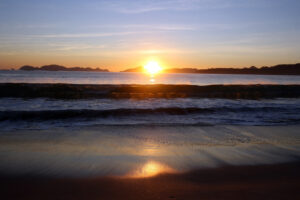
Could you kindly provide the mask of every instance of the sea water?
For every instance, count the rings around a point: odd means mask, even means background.
[[[221,74],[186,74],[166,73],[158,74],[152,77],[147,74],[140,73],[110,72],[78,72],[56,71],[24,71],[18,70],[16,71],[0,71],[0,83],[59,83],[82,84],[178,84],[201,85],[224,84],[300,84],[300,76],[270,75],[243,75]]]

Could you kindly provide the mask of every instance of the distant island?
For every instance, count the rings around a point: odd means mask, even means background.
[[[38,70],[51,71],[88,71],[105,72],[109,72],[109,70],[105,69],[98,68],[80,67],[70,67],[70,68],[58,65],[52,64],[54,65],[47,65],[39,67],[37,67],[26,65],[19,68],[19,70],[32,71]]]
[[[166,73],[192,73],[213,74],[246,74],[267,75],[300,75],[300,63],[296,63],[298,64],[282,64],[269,67],[265,66],[258,68],[254,66],[246,68],[210,68],[206,69],[186,68],[176,68],[164,69],[165,74]],[[144,71],[143,67],[135,67],[137,68],[133,68],[122,71],[123,72],[142,72]]]
[[[242,68],[209,68],[205,69],[189,68],[171,68],[162,70],[165,73],[187,73],[210,74],[243,74],[266,75],[300,75],[300,62],[295,64],[281,64],[273,66],[267,67],[269,66],[264,66],[259,68],[254,66]],[[79,71],[110,72],[106,69],[97,68],[83,67],[67,67],[59,65],[53,64],[51,65],[45,65],[40,67],[36,67],[28,65],[25,65],[19,68],[19,70],[30,71],[40,70],[49,71]],[[144,72],[144,69],[141,65],[140,67],[132,68],[127,69],[120,72]]]

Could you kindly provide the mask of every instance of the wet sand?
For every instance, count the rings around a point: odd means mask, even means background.
[[[5,176],[0,179],[1,195],[1,199],[87,199],[93,200],[96,199],[178,199],[276,199],[300,199],[300,162],[296,163],[270,165],[248,166],[230,166],[211,169],[204,169],[182,174],[165,174],[154,177],[134,179],[128,178],[108,178],[110,177],[71,179],[58,179],[35,177],[26,176],[20,177],[9,177]]]
[[[43,130],[19,130],[7,132],[0,132],[0,174],[1,194],[4,199],[243,199],[300,199],[300,193],[300,125],[292,126],[146,126],[101,126],[74,128],[63,128]]]

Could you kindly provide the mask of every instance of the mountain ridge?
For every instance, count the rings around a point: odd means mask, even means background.
[[[36,67],[28,65],[25,65],[19,68],[19,70],[32,71],[38,70],[51,71],[90,71],[105,72],[109,72],[109,70],[105,69],[98,68],[82,67],[71,67],[69,68],[64,66],[53,64],[49,65],[45,65],[40,67]]]

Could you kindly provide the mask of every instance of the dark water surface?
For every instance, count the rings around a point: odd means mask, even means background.
[[[255,100],[227,99],[187,98],[163,99],[165,98],[147,99],[84,99],[70,100],[39,98],[30,99],[16,98],[0,98],[0,127],[4,130],[37,129],[46,129],[56,127],[75,127],[101,125],[196,125],[200,126],[207,125],[287,125],[300,124],[300,98],[284,98]]]
[[[147,84],[151,83],[160,84],[178,84],[201,85],[224,84],[300,84],[300,76],[271,75],[241,75],[219,74],[158,74],[154,77],[150,77],[149,75],[141,73],[96,72],[73,72],[55,71],[57,72],[49,71],[0,71],[0,83],[59,83],[82,84]]]

